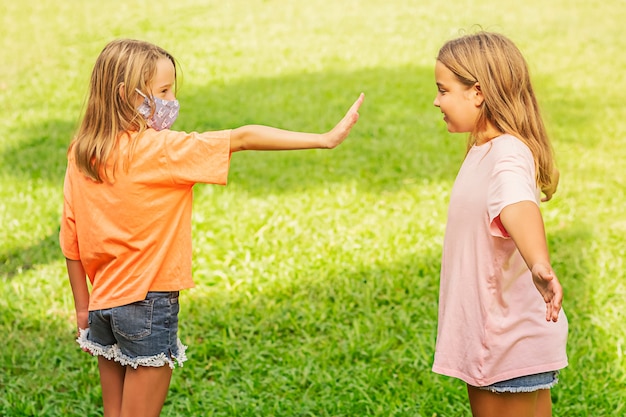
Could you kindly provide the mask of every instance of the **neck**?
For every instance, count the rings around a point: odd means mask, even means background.
[[[480,145],[484,144],[501,135],[504,133],[498,129],[489,122],[487,126],[483,131],[475,133],[475,141],[476,145]]]

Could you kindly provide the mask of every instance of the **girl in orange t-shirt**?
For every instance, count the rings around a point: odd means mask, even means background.
[[[179,105],[176,99],[176,62],[170,53],[157,46],[143,41],[123,39],[110,42],[98,57],[93,70],[87,107],[80,127],[68,150],[68,164],[64,187],[64,203],[60,237],[74,299],[80,347],[98,357],[105,416],[158,416],[166,398],[175,361],[182,365],[185,359],[185,349],[178,337],[178,291],[192,286],[191,273],[191,215],[192,187],[196,182],[226,184],[231,152],[247,150],[288,150],[322,148],[332,149],[343,142],[359,118],[358,111],[364,99],[363,93],[334,128],[322,134],[287,131],[265,126],[251,125],[218,132],[190,133],[171,131],[170,127],[178,115]],[[92,282],[90,294],[87,278]]]

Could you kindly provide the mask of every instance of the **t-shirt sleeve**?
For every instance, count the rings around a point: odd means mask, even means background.
[[[231,130],[218,131],[199,133],[195,132],[189,133],[172,131],[166,140],[165,151],[169,170],[174,182],[180,184],[208,183],[222,185],[226,185],[231,155],[230,144]]]
[[[80,260],[80,253],[78,243],[75,219],[72,204],[72,188],[69,170],[73,168],[69,162],[64,182],[64,201],[60,227],[59,240],[62,252],[66,258],[74,260]]]
[[[539,193],[535,178],[535,167],[531,152],[524,144],[517,146],[512,146],[498,158],[491,175],[488,191],[488,209],[491,235],[501,237],[509,237],[501,223],[499,217],[504,207],[523,201],[532,201],[539,205]]]

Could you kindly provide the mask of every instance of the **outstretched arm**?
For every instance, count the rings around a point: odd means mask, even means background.
[[[336,147],[344,141],[357,121],[359,117],[358,111],[364,99],[364,94],[361,94],[345,115],[333,129],[328,132],[320,134],[299,132],[284,130],[266,126],[254,125],[249,125],[234,129],[231,134],[231,151],[234,152],[246,150],[291,150],[320,148],[325,149],[331,149]]]
[[[82,329],[86,329],[89,327],[88,320],[89,292],[86,279],[86,274],[81,262],[77,260],[66,259],[66,262],[69,279],[73,295],[76,313],[77,326],[78,330]]]
[[[515,243],[520,253],[531,271],[534,283],[546,303],[546,320],[556,322],[561,308],[563,295],[561,284],[551,268],[543,220],[539,208],[533,201],[525,201],[507,206],[501,211],[500,218],[502,224]]]

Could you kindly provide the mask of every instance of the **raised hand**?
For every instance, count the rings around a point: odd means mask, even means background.
[[[355,125],[359,118],[359,109],[364,100],[364,93],[362,93],[350,108],[346,114],[333,129],[326,133],[325,135],[324,141],[326,145],[325,147],[331,149],[336,147],[344,141],[349,134],[353,126]]]

